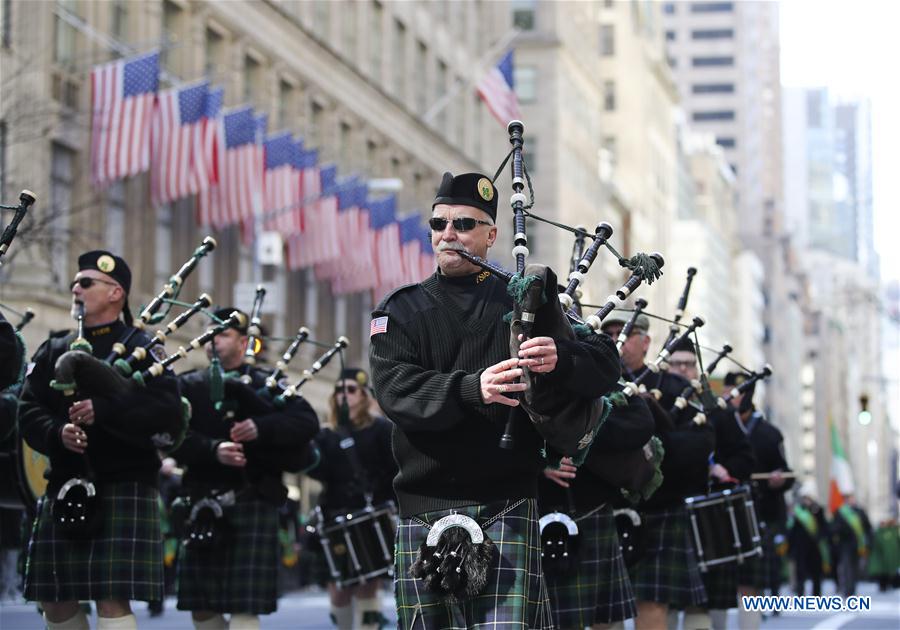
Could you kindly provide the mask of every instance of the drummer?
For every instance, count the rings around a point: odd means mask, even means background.
[[[368,373],[358,368],[345,368],[340,374],[329,402],[330,410],[327,424],[315,439],[321,454],[321,463],[308,474],[325,485],[318,504],[328,522],[337,516],[354,512],[369,506],[395,502],[392,481],[398,470],[391,448],[392,423],[383,417],[372,415]],[[378,630],[383,620],[378,592],[383,580],[377,578],[358,585],[341,588],[329,577],[327,581],[332,622],[341,630],[360,629]],[[393,559],[385,565],[385,570],[393,568]],[[341,562],[336,562],[340,571]]]

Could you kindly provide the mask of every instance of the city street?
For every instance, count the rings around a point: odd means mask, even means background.
[[[873,583],[862,583],[859,594],[872,596],[872,608],[869,612],[847,613],[788,613],[765,619],[762,626],[763,630],[892,630],[900,627],[900,592],[879,593]],[[328,600],[325,592],[308,590],[290,595],[281,599],[278,612],[262,618],[261,624],[262,630],[311,629],[327,630],[332,627],[328,618]],[[169,599],[166,612],[162,617],[149,618],[145,605],[140,604],[136,607],[139,629],[189,630],[193,627],[187,613],[176,611],[174,599]],[[43,627],[32,606],[20,603],[14,604],[8,602],[0,604],[0,630],[38,630]],[[392,610],[393,598],[387,593],[383,599],[384,609],[390,620],[388,627],[392,627],[396,620]],[[738,629],[737,611],[731,610],[728,619],[728,630]],[[834,594],[834,582],[825,582],[824,595]],[[626,629],[633,629],[633,623],[626,623]]]

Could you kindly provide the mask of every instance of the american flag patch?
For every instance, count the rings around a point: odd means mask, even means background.
[[[387,329],[388,317],[386,316],[382,316],[373,319],[370,324],[370,337],[380,333],[386,333]]]

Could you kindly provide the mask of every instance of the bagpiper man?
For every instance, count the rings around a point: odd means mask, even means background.
[[[641,397],[633,397],[620,406],[614,406],[600,428],[584,463],[576,469],[571,459],[567,459],[557,468],[548,467],[539,488],[539,501],[543,518],[542,546],[545,573],[556,627],[560,629],[606,628],[621,627],[623,621],[636,615],[635,599],[618,538],[613,508],[622,501],[619,484],[607,475],[606,464],[621,467],[621,475],[638,478],[641,473],[630,465],[647,466],[647,460],[639,454],[638,461],[625,459],[622,455],[642,448],[653,438],[654,422],[646,403]],[[561,528],[570,526],[565,516],[577,527],[577,535],[568,535]],[[558,518],[557,536],[549,529]]]
[[[137,628],[128,600],[152,601],[163,597],[163,555],[158,508],[157,475],[160,464],[157,448],[172,444],[172,428],[183,428],[182,411],[175,378],[169,374],[113,395],[104,389],[116,372],[102,360],[110,355],[114,342],[123,342],[129,350],[150,340],[144,333],[134,330],[127,302],[132,275],[124,259],[107,251],[97,250],[79,256],[78,271],[71,285],[73,312],[84,310],[78,336],[67,332],[52,335],[34,353],[34,368],[26,380],[21,401],[19,429],[29,445],[50,458],[47,493],[40,499],[28,549],[25,580],[25,598],[40,602],[49,630],[88,629],[88,620],[77,602],[96,599],[100,629]],[[67,353],[80,362],[92,355],[94,375],[74,384],[54,383],[54,375],[59,376],[57,360],[77,341],[85,351]],[[140,367],[146,367],[153,361],[149,357]]]
[[[235,324],[214,337],[206,348],[212,362],[210,370],[198,370],[179,375],[179,380],[193,410],[188,435],[173,456],[186,468],[181,487],[188,493],[190,514],[177,568],[178,609],[191,611],[195,628],[206,630],[230,628],[259,629],[259,615],[273,613],[277,607],[277,569],[279,560],[278,511],[288,494],[281,480],[283,471],[297,472],[305,465],[306,448],[318,430],[318,418],[304,398],[295,396],[281,408],[265,390],[268,372],[244,363],[249,340],[245,317],[242,324]],[[222,322],[236,309],[224,308],[214,313]],[[230,627],[223,615],[230,614]]]
[[[310,476],[320,481],[324,486],[318,506],[325,518],[329,520],[375,506],[396,505],[392,482],[398,470],[391,448],[391,434],[393,425],[385,417],[372,415],[368,373],[358,368],[345,368],[341,372],[329,401],[329,416],[327,424],[315,439],[321,456],[321,463],[309,472]],[[339,630],[376,630],[382,625],[381,601],[378,594],[382,581],[379,576],[345,588],[338,587],[334,579],[326,579],[331,607],[331,620]],[[365,553],[377,557],[377,549],[365,549]]]
[[[551,628],[553,624],[541,569],[536,499],[538,478],[544,467],[543,440],[511,394],[523,392],[527,384],[516,382],[525,368],[553,385],[570,400],[596,400],[613,388],[620,374],[617,354],[611,340],[594,334],[581,341],[538,336],[523,341],[518,356],[510,359],[510,324],[503,318],[514,306],[504,283],[456,253],[459,249],[483,258],[496,241],[497,191],[490,178],[478,173],[445,174],[434,201],[430,224],[438,271],[420,284],[403,286],[387,296],[372,314],[370,356],[374,388],[380,407],[394,423],[393,446],[400,470],[394,482],[401,517],[396,550],[396,594],[400,627],[422,629],[492,625],[511,627]],[[514,414],[514,442],[509,449],[499,446],[509,414]]]
[[[671,418],[667,411],[688,383],[685,379],[670,372],[661,372],[643,381],[649,387],[661,393],[659,401],[652,397],[647,400],[655,420],[655,433],[662,442],[665,454],[662,463],[663,482],[653,496],[641,504],[642,534],[645,545],[643,556],[628,570],[637,601],[636,629],[641,630],[665,627],[669,608],[683,608],[703,605],[706,597],[694,548],[689,536],[689,522],[683,498],[706,492],[709,456],[715,447],[715,434],[711,424],[695,425],[687,412]],[[620,349],[624,379],[632,382],[642,377],[646,368],[645,361],[651,342],[649,334],[649,318],[641,313],[636,319],[631,332]],[[614,339],[618,337],[626,322],[625,316],[615,313],[603,322],[602,330]],[[685,618],[685,628],[695,628],[696,619]]]

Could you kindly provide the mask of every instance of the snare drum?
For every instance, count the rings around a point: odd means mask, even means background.
[[[751,493],[749,487],[742,486],[710,494],[686,498],[685,503],[690,520],[700,570],[706,572],[710,567],[733,562],[741,563],[749,557],[761,555],[762,551],[760,534]]]
[[[0,443],[0,469],[3,473],[0,482],[0,507],[19,509],[23,507],[33,514],[36,508],[36,502],[46,492],[47,482],[43,475],[50,465],[47,457],[34,450],[19,437],[14,434]]]
[[[337,517],[327,521],[321,518],[321,510],[317,508],[318,521],[316,529],[332,580],[341,588],[357,585],[382,576],[393,577],[394,565],[394,544],[397,527],[397,511],[393,501],[374,506],[370,506],[362,510]]]

